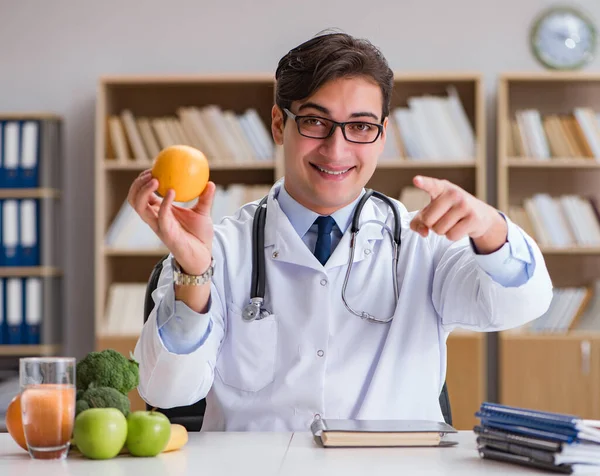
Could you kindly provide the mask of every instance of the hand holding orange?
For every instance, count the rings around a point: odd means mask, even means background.
[[[209,167],[207,157],[199,150],[187,145],[175,145],[163,149],[155,159],[151,173],[152,177],[157,179],[159,184],[157,191],[164,198],[169,189],[174,189],[176,202],[186,202],[196,198],[202,194],[209,180]]]

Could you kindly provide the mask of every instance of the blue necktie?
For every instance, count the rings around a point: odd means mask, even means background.
[[[336,221],[330,216],[320,216],[314,221],[318,226],[318,235],[314,253],[314,254],[323,266],[327,261],[331,254],[331,232]]]

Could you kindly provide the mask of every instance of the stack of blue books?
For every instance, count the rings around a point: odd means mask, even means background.
[[[480,424],[474,427],[479,455],[482,458],[542,469],[552,472],[567,474],[581,473],[590,474],[600,474],[600,421],[586,420],[572,415],[540,411],[485,402],[475,415],[480,420]]]

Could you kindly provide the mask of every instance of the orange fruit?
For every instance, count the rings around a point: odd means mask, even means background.
[[[153,178],[157,179],[159,183],[157,192],[164,197],[169,189],[174,189],[176,202],[187,202],[199,196],[204,190],[209,179],[209,167],[207,158],[199,149],[184,145],[175,145],[163,149],[154,160],[151,173]]]
[[[17,394],[10,402],[5,416],[5,423],[8,432],[17,444],[28,452],[28,448],[25,437],[23,424],[21,410],[21,395]]]

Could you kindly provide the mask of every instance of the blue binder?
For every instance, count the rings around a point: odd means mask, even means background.
[[[35,345],[40,344],[41,338],[41,326],[43,321],[42,290],[43,284],[41,278],[33,277],[23,279],[22,289],[23,293],[23,316],[22,339],[24,344]]]
[[[25,188],[34,188],[39,186],[39,166],[41,150],[41,125],[40,121],[30,120],[20,122],[20,138],[19,171],[18,186]]]
[[[6,322],[5,324],[6,318],[6,296],[5,289],[4,278],[0,278],[0,345],[6,344],[6,340],[5,336],[6,332]]]
[[[38,199],[23,199],[19,201],[19,247],[18,251],[19,255],[17,262],[18,266],[36,266],[40,265],[40,249],[39,242],[40,238],[39,227],[40,229],[39,212],[40,205]]]
[[[6,310],[5,319],[7,326],[6,338],[7,344],[18,345],[23,342],[22,331],[24,318],[23,309],[23,301],[22,278],[6,278],[5,296],[6,298]]]
[[[19,239],[19,201],[16,199],[4,199],[2,202],[2,235],[0,236],[1,264],[4,266],[18,266],[20,262]]]
[[[12,120],[4,121],[2,146],[3,150],[4,188],[20,188],[20,174],[19,170],[20,158],[20,142],[21,128],[20,121]]]
[[[7,121],[0,120],[0,188],[6,188],[5,182],[6,182],[5,178],[4,163],[4,123]]]

